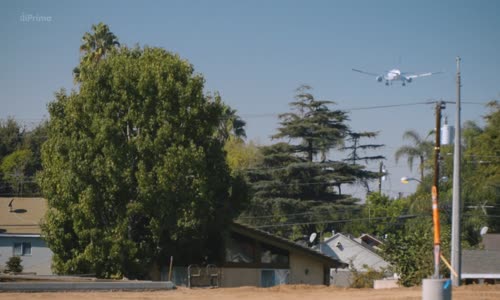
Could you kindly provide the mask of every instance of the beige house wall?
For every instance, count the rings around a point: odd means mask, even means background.
[[[252,286],[260,286],[261,277],[260,277],[261,269],[241,268],[221,268],[221,276],[220,287],[229,287]]]
[[[290,253],[289,284],[303,284],[320,285],[324,284],[324,269],[323,264],[307,256]],[[261,274],[262,270],[272,270],[268,268],[221,268],[221,274],[220,287],[261,286]]]
[[[290,284],[311,284],[313,285],[324,284],[324,271],[323,264],[317,261],[306,256],[298,255],[295,253],[290,253]]]

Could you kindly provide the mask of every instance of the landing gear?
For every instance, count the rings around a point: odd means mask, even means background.
[[[406,86],[406,84],[403,80],[402,86]]]
[[[387,87],[389,85],[389,81],[386,81],[385,84]]]

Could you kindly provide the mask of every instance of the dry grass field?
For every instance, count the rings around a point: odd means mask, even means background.
[[[195,289],[179,288],[175,290],[165,291],[127,292],[120,291],[112,292],[62,292],[30,293],[0,293],[0,300],[15,299],[46,300],[57,300],[74,299],[78,300],[111,299],[123,300],[134,299],[151,300],[156,299],[185,300],[195,299],[212,300],[227,300],[231,299],[244,300],[276,300],[280,299],[293,300],[303,300],[307,299],[322,300],[330,299],[377,300],[400,300],[421,299],[421,287],[382,290],[366,289],[348,289],[320,286],[288,285],[264,289],[251,287],[208,289]],[[482,286],[470,285],[452,289],[453,300],[463,300],[467,299],[480,300],[495,300],[500,299],[500,285],[488,285]]]

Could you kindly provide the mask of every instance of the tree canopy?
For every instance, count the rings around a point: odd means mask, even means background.
[[[253,195],[250,205],[240,217],[240,221],[280,234],[289,238],[311,233],[318,226],[325,230],[338,229],[342,224],[327,226],[319,226],[323,222],[352,217],[352,212],[357,208],[354,204],[359,200],[342,194],[341,189],[342,184],[351,184],[362,178],[374,178],[373,173],[365,170],[363,166],[342,161],[329,160],[328,157],[331,150],[341,146],[349,132],[347,123],[348,117],[345,111],[331,109],[332,101],[316,100],[311,91],[311,87],[304,85],[297,89],[295,100],[291,102],[292,112],[281,114],[279,131],[272,138],[284,140],[268,146],[261,147],[262,157],[261,163],[247,171],[247,175],[251,184]]]
[[[13,118],[9,118],[5,121],[0,121],[0,193],[3,195],[14,195],[18,196],[37,195],[41,194],[35,180],[35,175],[41,168],[41,162],[40,149],[47,136],[46,133],[47,124],[44,120],[34,128],[27,128],[19,123]]]
[[[396,151],[395,155],[396,163],[398,162],[400,158],[406,156],[409,167],[412,171],[414,159],[419,159],[419,163],[418,165],[420,173],[420,180],[423,181],[424,179],[424,170],[425,168],[424,163],[427,159],[431,157],[433,152],[433,143],[430,141],[425,140],[429,136],[434,133],[429,133],[426,138],[425,138],[422,138],[416,131],[412,130],[407,130],[403,135],[403,139],[409,140],[412,144],[402,146]]]
[[[213,261],[220,257],[220,231],[228,222],[238,206],[238,192],[231,193],[234,183],[225,159],[224,145],[219,128],[225,109],[219,96],[209,97],[203,93],[204,78],[195,72],[191,64],[178,56],[160,48],[128,48],[122,45],[118,50],[109,53],[97,63],[82,61],[79,67],[79,91],[59,91],[49,106],[50,117],[48,139],[42,150],[43,171],[40,176],[40,183],[50,208],[43,229],[49,246],[54,253],[53,266],[57,273],[94,273],[101,277],[126,276],[130,278],[145,278],[152,266],[164,265],[169,255],[174,255],[178,263],[194,263],[206,258]]]

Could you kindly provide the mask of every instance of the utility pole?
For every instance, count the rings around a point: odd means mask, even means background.
[[[436,136],[434,152],[434,178],[432,190],[432,210],[433,214],[434,234],[434,278],[439,280],[440,249],[440,230],[439,211],[438,207],[439,197],[439,163],[441,136],[440,137],[441,119],[441,110],[445,108],[444,102],[438,101],[436,105]]]
[[[461,194],[461,173],[460,169],[461,155],[461,119],[460,121],[461,108],[460,104],[461,98],[461,82],[460,65],[461,57],[456,57],[457,69],[457,75],[456,79],[457,83],[457,93],[455,130],[454,153],[453,184],[452,213],[452,230],[451,261],[452,267],[458,276],[451,275],[453,286],[460,286],[461,276],[461,241],[460,230],[461,202],[460,198]]]
[[[445,108],[444,103],[445,102],[439,101],[436,106],[436,138],[434,156],[434,177],[432,189],[432,210],[434,229],[434,274],[432,279],[423,279],[422,292],[422,300],[451,300],[451,286],[446,283],[447,279],[441,279],[439,274],[440,252],[440,228],[438,203],[439,197],[439,168],[440,142],[441,114],[441,110]]]
[[[379,165],[379,176],[378,191],[380,195],[382,192],[382,180],[384,175],[383,174],[383,162],[381,161]]]

